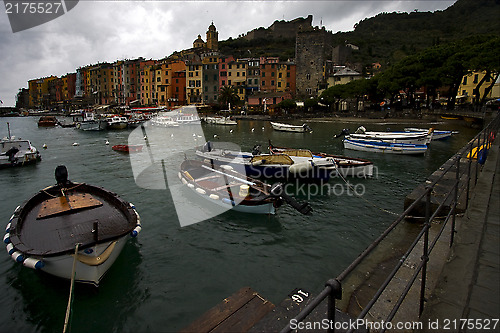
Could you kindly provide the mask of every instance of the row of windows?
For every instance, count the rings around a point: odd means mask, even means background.
[[[473,82],[471,83],[476,84],[479,82],[479,76],[478,74],[474,74],[473,81]],[[463,81],[462,83],[463,85],[467,85],[468,77],[466,76],[463,77]],[[485,80],[485,82],[490,82],[490,77],[488,76]]]

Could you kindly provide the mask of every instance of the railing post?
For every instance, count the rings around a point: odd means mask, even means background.
[[[467,210],[469,202],[470,186],[471,171],[472,163],[472,145],[470,145],[469,154],[465,156],[468,156],[468,162],[467,181],[466,196],[466,200],[465,209]]]
[[[336,313],[335,304],[335,299],[342,299],[342,290],[340,282],[336,279],[331,279],[326,282],[325,286],[330,287],[330,292],[328,298],[328,310],[327,314],[329,323],[327,333],[335,332],[335,311]]]
[[[452,207],[453,211],[451,229],[450,244],[450,248],[453,244],[455,231],[456,216],[456,212],[458,203],[458,193],[460,181],[460,166],[461,156],[462,155],[458,154],[456,160],[457,165],[456,166],[456,179],[454,195],[454,203]]]
[[[426,279],[427,263],[429,259],[428,256],[429,232],[430,227],[431,223],[430,219],[431,213],[431,197],[432,187],[426,187],[426,205],[424,230],[425,230],[424,236],[423,253],[421,259],[424,263],[422,268],[421,285],[420,295],[419,318],[424,310],[425,295]]]

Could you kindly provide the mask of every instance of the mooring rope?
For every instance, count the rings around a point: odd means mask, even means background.
[[[70,290],[68,302],[66,312],[63,333],[66,333],[71,312],[73,300],[74,282],[76,274],[76,264],[78,252],[79,244],[78,242],[75,247],[75,252],[72,269],[70,286]]]
[[[360,195],[359,196],[354,188],[345,178],[338,167],[336,162],[334,162],[335,169],[337,170],[337,173],[340,177],[353,192],[355,196],[363,200],[367,203],[376,208],[384,212],[393,215],[398,216],[401,214],[395,213],[384,208],[378,206],[374,203],[364,198]]]

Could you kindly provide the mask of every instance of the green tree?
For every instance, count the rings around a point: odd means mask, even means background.
[[[219,93],[218,101],[221,106],[230,105],[228,104],[237,105],[240,101],[240,99],[237,93],[237,91],[235,87],[231,86],[222,86]]]

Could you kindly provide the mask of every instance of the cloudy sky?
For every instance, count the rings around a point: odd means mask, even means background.
[[[382,12],[400,12],[444,10],[453,4],[456,0],[384,1],[380,0],[320,1],[241,1],[152,1],[114,0],[108,1],[80,0],[76,6],[65,14],[49,22],[27,30],[13,33],[5,9],[0,14],[0,98],[3,102],[0,106],[14,106],[16,94],[20,88],[27,88],[27,80],[53,75],[60,76],[76,71],[78,67],[99,62],[113,62],[117,60],[141,57],[149,59],[160,59],[174,52],[191,47],[198,34],[204,39],[207,28],[213,20],[219,34],[219,41],[234,37],[259,27],[268,27],[276,20],[286,20],[313,15],[313,26],[323,25],[332,32],[351,31],[356,23],[365,18],[374,16]]]

